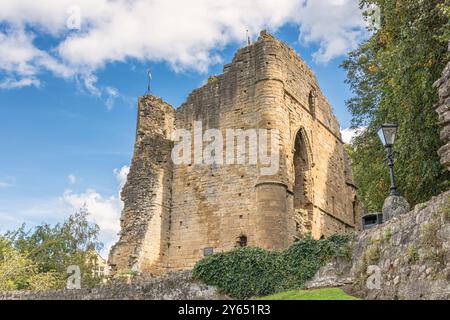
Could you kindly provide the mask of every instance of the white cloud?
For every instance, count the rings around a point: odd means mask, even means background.
[[[9,78],[16,79],[23,84],[36,85],[37,75],[45,70],[64,78],[79,77],[88,91],[95,95],[108,94],[105,88],[97,88],[95,72],[109,63],[136,59],[142,61],[166,61],[176,70],[190,69],[205,72],[210,65],[222,61],[216,50],[230,43],[244,43],[246,28],[253,36],[263,29],[275,30],[288,23],[297,24],[301,32],[300,40],[306,44],[319,44],[319,51],[315,53],[316,62],[326,62],[354,48],[364,32],[364,23],[358,8],[358,0],[195,0],[188,1],[178,0],[115,0],[57,0],[17,0],[0,2],[0,22],[7,26],[0,34],[0,68]],[[70,30],[65,26],[72,18],[67,10],[75,5],[80,8],[81,30]],[[56,42],[52,48],[38,48],[34,35],[27,26],[39,31],[39,36],[51,36]]]
[[[106,96],[107,94],[107,99],[105,103],[106,106],[108,110],[111,110],[113,107],[115,99],[117,98],[119,94],[117,89],[110,87],[106,87],[105,90]]]
[[[0,211],[0,218],[2,222],[0,225],[0,234],[3,234],[10,230],[12,230],[23,224],[24,222],[21,218],[16,215],[18,214],[14,214],[10,212],[1,210],[3,211]]]
[[[66,190],[63,195],[63,199],[67,204],[71,205],[74,209],[78,209],[84,206],[87,208],[90,214],[90,218],[99,225],[102,233],[113,235],[119,231],[119,225],[121,205],[116,196],[113,196],[106,198],[93,189],[88,189],[81,193],[75,193],[71,190]]]
[[[99,238],[104,244],[103,255],[105,257],[110,248],[115,242],[117,238],[117,234],[120,230],[120,220],[121,204],[117,197],[113,196],[106,198],[104,197],[94,189],[88,189],[81,193],[76,193],[71,190],[65,190],[62,198],[65,205],[72,208],[72,212],[78,210],[82,207],[86,207],[89,213],[88,220],[96,223],[100,228]]]
[[[51,223],[55,222],[59,222],[69,215],[75,211],[70,207],[63,201],[62,197],[57,198],[43,199],[35,199],[31,201],[33,203],[22,206],[18,204],[19,207],[14,208],[15,213],[20,212],[20,216],[23,220],[22,223],[25,222],[28,224],[38,224],[43,222],[47,222]]]
[[[349,128],[348,128],[341,130],[341,134],[343,142],[347,144],[351,144],[352,143],[354,138],[360,135],[366,128],[364,127],[360,128],[353,129]]]
[[[88,220],[97,223],[100,228],[99,238],[105,245],[101,253],[105,258],[110,248],[118,239],[117,235],[120,230],[120,218],[123,204],[120,198],[120,193],[126,181],[129,170],[129,166],[124,166],[119,169],[114,169],[113,172],[117,182],[116,191],[113,195],[105,195],[92,188],[88,188],[80,193],[67,188],[60,197],[44,199],[35,199],[28,203],[20,203],[8,208],[2,208],[0,211],[0,233],[8,230],[12,230],[24,223],[29,227],[35,226],[45,222],[52,224],[62,221],[85,205],[90,213]],[[9,181],[14,179],[13,177],[0,180],[0,188],[5,188],[12,185]],[[76,181],[75,175],[68,175],[69,182]]]
[[[85,89],[91,94],[95,96],[101,96],[101,89],[98,88],[96,84],[98,80],[97,76],[91,73],[87,73],[89,74],[85,74],[81,75],[81,79]]]
[[[105,248],[104,253],[107,253],[112,244],[117,240],[117,234],[120,230],[120,218],[123,205],[122,201],[120,199],[120,192],[124,185],[129,171],[129,166],[123,166],[122,168],[112,170],[115,176],[118,184],[118,194],[112,196],[106,197],[102,195],[94,189],[88,189],[80,193],[76,193],[71,190],[65,190],[62,198],[65,204],[69,205],[73,210],[77,210],[85,205],[90,214],[89,218],[100,226],[100,238],[105,244]]]
[[[2,71],[8,76],[1,81],[3,88],[15,88],[27,85],[32,85],[39,86],[39,81],[35,78],[43,71],[49,71],[58,76],[65,78],[70,77],[75,72],[59,61],[49,53],[35,47],[34,42],[35,35],[25,31],[23,26],[9,28],[5,31],[0,31],[0,50],[2,53],[0,56],[0,71]]]
[[[7,188],[12,186],[10,183],[2,181],[0,181],[0,188]]]
[[[41,83],[38,79],[25,77],[20,79],[8,78],[5,79],[0,82],[0,89],[13,89],[31,86],[40,87]]]
[[[361,15],[357,0],[310,0],[305,2],[304,6],[299,12],[296,20],[300,27],[300,38],[304,44],[318,43],[320,46],[319,50],[313,55],[314,59],[317,63],[325,63],[338,56],[344,55],[349,51],[357,47],[357,45],[365,35],[365,30],[366,24]]]
[[[113,171],[119,184],[119,189],[122,189],[125,184],[127,180],[127,177],[129,173],[130,167],[128,166],[123,166],[122,168],[118,169],[114,169],[114,171]]]
[[[77,181],[77,179],[75,175],[71,174],[69,176],[68,174],[68,179],[70,184],[75,184]]]
[[[8,177],[3,177],[0,181],[0,189],[4,188],[8,188],[13,186],[15,181],[15,177],[7,176]]]

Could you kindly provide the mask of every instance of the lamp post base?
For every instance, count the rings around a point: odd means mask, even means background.
[[[390,195],[389,197],[385,199],[382,211],[383,215],[383,221],[387,221],[393,218],[394,217],[404,214],[410,211],[410,206],[409,204],[405,198],[397,195]]]

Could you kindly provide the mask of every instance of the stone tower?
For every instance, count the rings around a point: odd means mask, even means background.
[[[262,32],[258,41],[238,51],[231,64],[225,65],[222,75],[211,77],[205,85],[191,93],[185,103],[176,110],[160,99],[149,95],[139,98],[138,118],[135,147],[130,173],[122,194],[124,209],[122,214],[120,239],[110,251],[109,263],[115,269],[132,268],[143,273],[191,268],[206,255],[244,245],[282,250],[298,238],[310,234],[315,238],[352,231],[359,227],[360,210],[353,183],[349,161],[341,138],[339,125],[311,70],[292,49],[266,32]],[[251,130],[276,130],[279,150],[279,170],[272,175],[262,174],[261,163],[204,163],[174,164],[170,153],[174,145],[173,134],[176,129],[195,131],[196,124],[201,123],[201,130],[216,129],[225,136],[230,128],[245,134]],[[193,159],[197,153],[195,144],[190,152]],[[247,156],[253,151],[250,141]],[[234,139],[229,146],[235,146]]]

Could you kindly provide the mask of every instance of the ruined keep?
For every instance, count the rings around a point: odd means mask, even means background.
[[[122,193],[124,208],[122,213],[120,238],[110,252],[109,263],[115,270],[130,268],[142,272],[156,272],[191,268],[206,255],[244,245],[281,249],[286,247],[298,238],[307,234],[319,239],[335,233],[342,233],[359,229],[360,209],[352,179],[349,159],[345,152],[338,123],[311,70],[292,49],[266,32],[262,32],[258,41],[238,50],[231,64],[224,65],[223,75],[210,77],[206,84],[192,92],[185,103],[178,110],[156,97],[147,95],[139,99],[135,147],[130,172]],[[172,135],[176,129],[192,129],[194,121],[201,121],[204,130],[214,128],[223,132],[227,129],[279,129],[279,172],[269,176],[261,174],[260,164],[190,164],[174,165],[171,155],[173,147]]]

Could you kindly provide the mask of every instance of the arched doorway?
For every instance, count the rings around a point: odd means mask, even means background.
[[[293,206],[294,208],[294,218],[296,225],[296,238],[301,238],[311,233],[312,229],[313,212],[312,193],[311,164],[311,156],[307,139],[306,134],[302,128],[297,133],[294,145],[294,188],[293,186],[294,200]]]

